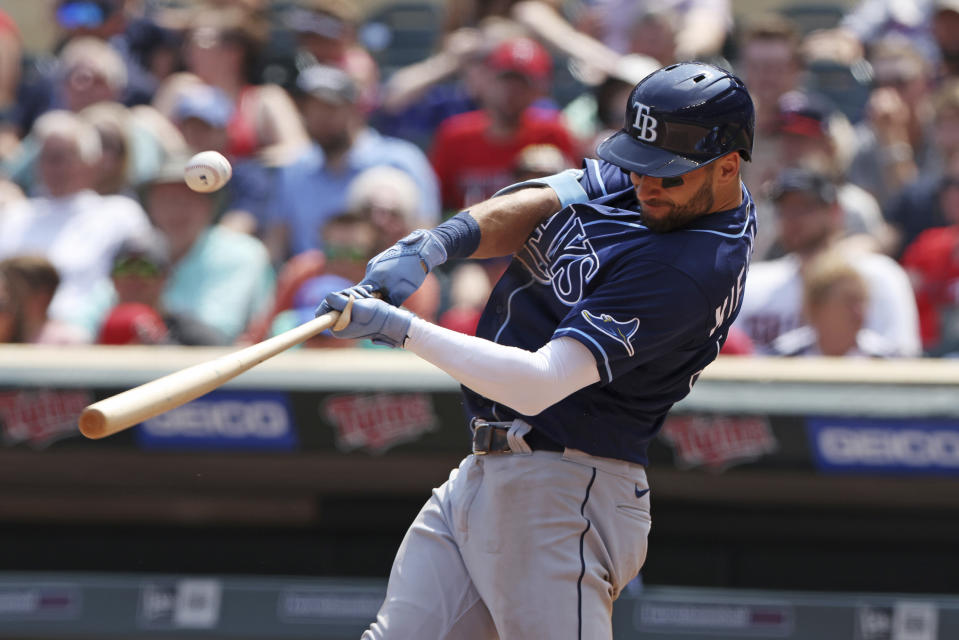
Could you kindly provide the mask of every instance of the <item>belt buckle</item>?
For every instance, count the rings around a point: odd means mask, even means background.
[[[492,435],[492,425],[484,421],[474,418],[471,423],[472,437],[472,453],[475,455],[485,455],[489,453]]]

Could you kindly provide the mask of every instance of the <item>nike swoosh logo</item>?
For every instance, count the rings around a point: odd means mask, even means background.
[[[639,489],[638,485],[635,485],[635,495],[637,498],[641,498],[649,492],[649,489]]]

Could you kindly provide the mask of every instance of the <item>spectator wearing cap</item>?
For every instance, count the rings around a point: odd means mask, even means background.
[[[758,352],[771,353],[773,341],[781,335],[802,325],[802,274],[813,259],[829,249],[841,251],[868,284],[869,298],[864,327],[879,334],[892,345],[896,356],[917,356],[920,352],[917,312],[908,278],[899,264],[887,256],[864,250],[858,245],[843,241],[843,211],[839,205],[836,186],[826,174],[799,168],[782,170],[769,189],[769,198],[774,204],[785,255],[777,260],[753,262],[746,280],[742,308],[734,326],[744,331],[754,343]]]
[[[935,227],[923,231],[905,250],[901,262],[909,274],[914,287],[919,314],[923,346],[927,355],[959,357],[959,154],[955,154],[939,182],[938,203],[947,226]]]
[[[111,278],[115,295],[113,308],[108,312],[99,330],[98,344],[129,344],[133,343],[172,344],[191,346],[212,346],[230,344],[225,336],[186,311],[170,311],[164,306],[163,297],[171,267],[169,245],[164,235],[154,228],[146,233],[129,239],[120,246],[112,261]]]
[[[236,157],[230,155],[228,126],[234,115],[234,105],[225,92],[214,86],[190,83],[181,89],[172,108],[172,120],[182,134],[190,153],[211,150],[224,154],[231,162],[233,173],[232,178],[223,189],[216,218],[220,224],[241,232],[259,236],[265,232],[270,199],[272,195],[272,179],[275,168],[266,165],[254,157]]]
[[[845,236],[855,237],[874,250],[886,252],[892,243],[892,233],[883,219],[881,209],[873,196],[861,187],[848,181],[846,175],[855,144],[855,132],[848,120],[829,100],[819,94],[799,91],[785,93],[779,100],[779,156],[774,166],[778,168],[791,167],[811,168],[826,174],[836,186],[839,205],[842,210]],[[762,247],[776,225],[767,225],[757,242],[758,247]],[[760,215],[768,215],[769,208],[759,210]],[[775,255],[775,247],[770,254]],[[761,256],[770,255],[764,252]]]
[[[933,87],[933,67],[906,38],[894,36],[888,36],[874,44],[870,51],[869,59],[874,73],[874,87],[869,96],[864,120],[856,126],[856,151],[848,171],[849,180],[869,191],[885,207],[890,198],[915,179],[919,174],[938,170],[936,166],[940,161],[931,138],[933,116],[931,102]]]
[[[356,40],[356,28],[360,18],[357,4],[351,0],[297,0],[286,12],[285,23],[295,36],[298,50],[306,60],[299,63],[300,67],[312,64],[320,64],[337,67],[347,72],[357,85],[359,93],[358,107],[368,112],[373,108],[378,99],[379,71],[373,58]]]
[[[441,185],[443,208],[448,211],[458,210],[492,196],[499,189],[511,183],[511,173],[520,150],[532,144],[552,144],[561,150],[572,163],[578,154],[572,137],[556,113],[534,107],[533,103],[549,89],[552,61],[550,56],[540,44],[530,38],[516,38],[501,43],[485,61],[492,77],[483,89],[481,109],[450,117],[442,123],[434,141],[430,156]]]
[[[932,134],[930,138],[935,148],[935,152],[942,161],[938,164],[940,168],[924,172],[892,198],[885,209],[885,214],[898,236],[893,255],[899,255],[902,249],[910,244],[927,228],[950,225],[943,212],[939,195],[944,175],[942,168],[959,154],[959,79],[952,79],[937,90],[932,99]]]
[[[94,189],[97,165],[102,153],[100,138],[92,125],[77,115],[66,111],[50,111],[37,120],[33,131],[40,150],[36,166],[42,195],[10,205],[0,217],[0,258],[24,254],[44,255],[58,270],[61,281],[50,307],[50,315],[54,320],[76,324],[92,332],[91,320],[104,308],[95,309],[90,293],[108,284],[109,265],[113,254],[123,240],[147,228],[149,223],[140,205],[134,200],[122,195],[100,195]]]
[[[235,341],[255,316],[268,307],[272,299],[275,283],[274,272],[264,245],[257,239],[213,223],[217,195],[193,192],[182,180],[187,157],[178,156],[170,159],[161,169],[156,177],[142,189],[142,200],[155,227],[164,234],[169,246],[170,269],[161,300],[165,312],[190,315],[221,333],[229,343]]]
[[[190,84],[181,90],[174,103],[172,114],[172,121],[179,129],[187,145],[193,153],[205,150],[214,150],[224,154],[228,153],[229,139],[227,128],[234,114],[234,104],[223,90],[207,84]]]
[[[315,65],[302,71],[297,80],[299,109],[313,145],[293,163],[279,170],[267,237],[274,260],[279,261],[317,246],[323,227],[327,220],[345,210],[348,189],[353,179],[364,170],[376,166],[391,166],[406,172],[417,184],[423,217],[432,224],[438,219],[438,189],[435,175],[422,151],[406,140],[384,136],[368,125],[365,113],[357,108],[358,92],[355,82],[346,72],[331,66]]]
[[[841,252],[827,251],[815,257],[803,271],[803,325],[778,337],[772,344],[773,353],[782,356],[873,357],[887,357],[895,355],[895,349],[880,335],[864,327],[869,292],[865,280]]]

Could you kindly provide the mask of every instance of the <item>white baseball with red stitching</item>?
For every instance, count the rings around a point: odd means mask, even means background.
[[[221,154],[215,151],[204,151],[194,155],[188,162],[184,172],[184,179],[189,188],[198,192],[209,193],[219,190],[229,181],[232,175],[232,167],[228,160]]]

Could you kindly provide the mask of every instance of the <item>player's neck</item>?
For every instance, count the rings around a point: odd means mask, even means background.
[[[717,190],[714,200],[714,204],[712,208],[708,213],[715,213],[723,211],[730,211],[738,208],[742,205],[743,197],[741,182],[737,179],[735,182],[724,186]]]

